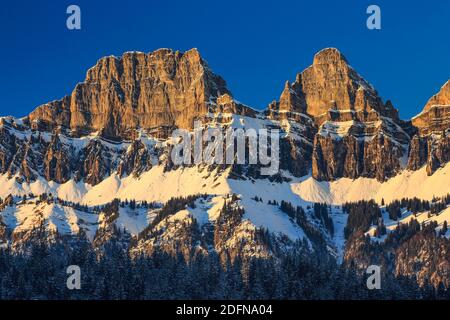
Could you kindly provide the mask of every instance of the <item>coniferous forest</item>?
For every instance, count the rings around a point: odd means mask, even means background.
[[[234,195],[225,201],[213,231],[210,226],[201,229],[195,220],[171,226],[177,230],[175,237],[185,240],[172,242],[166,237],[165,247],[155,245],[152,251],[137,251],[131,249],[142,241],[155,241],[163,236],[158,226],[183,208],[195,209],[197,200],[203,203],[209,198],[202,194],[183,198],[173,198],[160,208],[152,223],[134,239],[124,230],[118,229],[114,222],[118,215],[119,208],[142,206],[146,208],[159,207],[155,204],[139,204],[115,200],[100,209],[105,215],[105,224],[90,242],[84,233],[67,237],[49,233],[44,225],[37,227],[21,240],[20,246],[3,246],[0,250],[0,300],[72,299],[79,300],[129,299],[133,300],[162,299],[317,299],[450,299],[448,270],[450,241],[445,235],[447,228],[446,224],[437,232],[437,222],[421,223],[413,218],[407,223],[402,223],[388,233],[381,220],[381,209],[373,200],[343,204],[341,214],[349,216],[344,231],[346,242],[343,261],[339,261],[327,249],[326,234],[334,235],[329,205],[317,203],[311,208],[296,207],[288,202],[269,201],[269,205],[276,206],[304,231],[309,241],[288,242],[261,228],[235,243],[234,247],[220,252],[215,250],[201,251],[196,243],[208,240],[226,248],[226,244],[242,225],[245,211],[236,205],[240,198]],[[403,209],[419,212],[448,204],[450,197],[431,202],[405,199],[388,204],[384,209],[392,219]],[[369,290],[367,285],[368,275],[365,270],[371,265],[378,265],[382,268],[380,289]],[[80,289],[69,289],[67,268],[74,265],[80,268]],[[376,226],[374,238],[364,233],[371,227]],[[264,255],[265,250],[251,252],[260,247],[266,248],[272,254]],[[59,200],[46,197],[43,201],[59,203]],[[314,217],[315,223],[307,218],[308,213]],[[374,241],[382,236],[384,241]],[[256,196],[254,201],[262,202]]]
[[[449,299],[449,292],[426,284],[419,288],[415,279],[404,277],[396,278],[383,274],[381,290],[368,290],[366,286],[366,275],[351,267],[338,266],[334,260],[320,257],[302,248],[295,254],[286,255],[276,261],[272,259],[253,259],[245,262],[238,258],[233,261],[221,261],[216,254],[199,255],[186,262],[181,254],[174,256],[156,250],[150,257],[139,257],[131,259],[125,251],[113,241],[104,247],[104,252],[100,257],[87,240],[81,239],[71,243],[71,249],[61,243],[49,246],[37,244],[31,245],[26,253],[14,254],[7,250],[0,251],[0,299],[162,299]],[[69,290],[66,285],[67,278],[66,269],[68,265],[78,265],[81,270],[81,290]]]

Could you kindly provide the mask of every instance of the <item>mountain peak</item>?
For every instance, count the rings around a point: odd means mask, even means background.
[[[450,80],[448,80],[441,88],[439,92],[431,97],[426,104],[422,112],[412,118],[412,124],[418,128],[421,135],[427,135],[431,133],[441,133],[445,131],[448,131],[450,115]]]
[[[207,112],[210,101],[225,93],[229,93],[224,80],[212,72],[200,55],[195,47],[183,53],[169,49],[160,49],[149,53],[135,52],[126,52],[120,57],[110,56],[102,58],[87,73],[85,82],[77,84],[71,95],[60,100],[48,103],[39,107],[28,116],[32,124],[46,130],[51,130],[58,125],[79,133],[86,133],[100,130],[103,134],[113,137],[123,137],[126,132],[135,128],[152,129],[157,127],[174,126],[190,129],[195,118]]]
[[[350,67],[346,58],[337,48],[326,48],[315,54],[312,65],[296,76],[296,80],[292,85],[292,90],[303,100],[302,104],[306,106],[306,112],[315,117],[320,117],[319,122],[321,123],[326,117],[331,108],[333,112],[348,112],[361,111],[361,119],[365,117],[367,113],[373,112],[395,118],[397,112],[392,108],[388,108],[384,104],[374,88],[352,68]]]
[[[450,78],[441,88],[439,92],[430,98],[424,108],[424,112],[429,110],[434,106],[445,106],[450,105]]]
[[[346,64],[348,63],[346,58],[345,57],[338,49],[334,48],[325,48],[316,53],[313,60],[313,65],[328,64],[335,64],[341,62],[345,63]]]

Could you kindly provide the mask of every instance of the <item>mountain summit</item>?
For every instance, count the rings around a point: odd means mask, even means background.
[[[192,49],[183,53],[167,49],[161,49],[150,53],[130,52],[124,54],[119,58],[111,56],[100,59],[95,66],[88,70],[85,81],[77,85],[71,95],[39,107],[28,116],[33,126],[49,130],[59,126],[70,129],[78,135],[101,130],[105,136],[114,137],[125,136],[131,129],[140,128],[147,129],[167,127],[191,128],[194,118],[207,113],[209,104],[222,94],[229,93],[224,80],[211,71],[196,49]]]
[[[397,119],[397,112],[389,102],[384,104],[375,89],[364,79],[349,65],[347,60],[341,52],[334,48],[326,48],[317,53],[314,57],[312,65],[297,75],[295,82],[291,85],[287,83],[280,98],[280,101],[278,105],[281,110],[289,109],[293,111],[300,111],[305,110],[307,114],[314,116],[320,125],[329,116],[329,112],[340,113],[356,113],[356,117],[360,120],[364,120],[371,117],[371,112],[375,112],[393,118]]]

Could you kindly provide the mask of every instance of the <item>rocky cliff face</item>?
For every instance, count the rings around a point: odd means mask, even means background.
[[[381,181],[393,176],[401,170],[405,165],[403,158],[408,153],[409,135],[402,129],[406,124],[398,119],[398,112],[389,101],[383,103],[376,90],[349,65],[346,59],[337,49],[327,48],[316,54],[312,65],[297,75],[295,82],[291,84],[287,82],[278,102],[274,102],[269,105],[269,113],[287,114],[298,113],[306,114],[314,119],[314,125],[309,127],[308,131],[312,133],[313,148],[307,158],[311,161],[312,175],[319,180],[332,180],[342,177],[356,178],[361,176],[365,177],[376,178]]]
[[[213,126],[245,128],[274,128],[280,130],[280,168],[296,176],[303,176],[309,173],[318,180],[333,180],[342,177],[354,178],[367,177],[385,181],[405,168],[416,170],[426,165],[429,175],[450,160],[449,139],[450,86],[449,82],[427,103],[422,113],[408,122],[399,119],[397,111],[389,101],[384,103],[375,89],[348,64],[347,60],[337,49],[327,48],[316,54],[312,65],[297,75],[294,83],[286,82],[278,101],[272,102],[264,112],[259,112],[235,100],[227,88],[224,80],[211,71],[196,49],[181,53],[164,48],[148,54],[134,52],[126,53],[121,57],[104,57],[89,71],[83,83],[78,84],[70,96],[41,106],[24,119],[1,118],[0,131],[0,172],[18,180],[31,182],[41,177],[61,184],[72,179],[95,185],[111,174],[117,172],[119,176],[139,175],[156,165],[167,164],[167,156],[171,149],[167,139],[174,128],[193,128],[194,120],[200,120],[204,126]],[[238,172],[259,172],[258,168],[242,169]]]
[[[450,80],[448,80],[441,88],[439,92],[432,97],[431,97],[427,103],[424,108],[424,112],[430,111],[432,109],[436,107],[444,107],[449,105],[450,97]]]
[[[402,162],[402,157],[407,151],[407,144],[401,144],[397,141],[392,140],[390,136],[386,135],[381,127],[384,124],[379,124],[380,127],[375,128],[375,134],[371,135],[367,133],[367,129],[365,125],[357,124],[351,124],[349,130],[355,131],[355,133],[336,137],[334,129],[329,130],[322,128],[321,131],[315,138],[312,166],[312,173],[315,178],[319,180],[333,180],[342,177],[346,177],[355,179],[359,177],[368,177],[383,181],[388,178],[396,175],[404,166]],[[403,140],[407,142],[407,136],[402,136]],[[338,126],[338,130],[342,129]]]
[[[415,170],[426,164],[427,172],[430,175],[440,167],[450,161],[450,81],[448,81],[442,87],[440,91],[429,100],[421,113],[412,119],[412,124],[419,130],[412,140],[408,164],[408,169]]]
[[[328,48],[321,51],[315,55],[312,65],[297,75],[295,82],[292,85],[287,81],[279,102],[278,107],[281,110],[304,112],[316,118],[319,125],[329,117],[330,110],[336,112],[330,117],[344,113],[343,117],[355,117],[361,121],[373,119],[373,112],[393,118],[397,118],[397,113],[390,103],[383,104],[375,89],[354,70],[348,63],[345,57],[336,48]]]
[[[71,95],[39,107],[29,115],[28,119],[35,128],[53,129],[58,126],[70,129],[76,134],[87,133],[95,131],[102,131],[103,135],[116,138],[126,136],[131,129],[140,128],[148,129],[167,126],[176,126],[184,128],[191,128],[194,118],[207,112],[209,104],[219,95],[228,91],[224,80],[211,72],[209,68],[196,49],[182,53],[166,49],[161,49],[148,54],[133,52],[125,53],[122,57],[118,58],[111,56],[100,59],[94,67],[88,70],[85,81],[77,85]]]
[[[440,134],[449,128],[450,120],[450,79],[441,88],[439,92],[429,99],[421,113],[412,119],[413,125],[419,129],[419,134],[422,136],[428,135],[433,133]]]

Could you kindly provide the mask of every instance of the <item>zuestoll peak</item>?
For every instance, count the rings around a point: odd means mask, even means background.
[[[336,48],[325,48],[314,55],[313,64],[297,75],[295,81],[290,85],[286,85],[280,98],[279,107],[282,109],[290,109],[293,111],[300,111],[305,108],[306,113],[315,117],[319,124],[330,118],[330,109],[336,116],[337,112],[344,114],[351,112],[359,119],[374,117],[374,114],[396,118],[398,112],[389,104],[385,104],[372,85],[368,82],[349,65],[348,61],[342,53]]]

